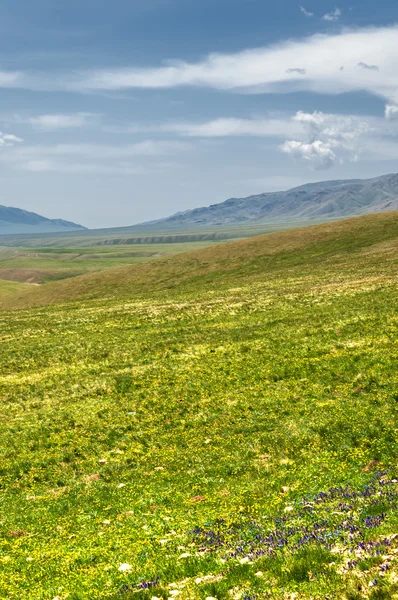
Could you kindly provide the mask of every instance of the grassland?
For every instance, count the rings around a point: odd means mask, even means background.
[[[245,223],[233,225],[207,226],[198,226],[187,229],[167,227],[160,222],[156,224],[144,224],[132,226],[51,234],[26,234],[0,235],[0,246],[20,248],[79,248],[108,245],[117,245],[180,244],[202,242],[213,242],[250,237],[266,233],[315,224],[328,220],[298,221],[279,221],[263,223]]]
[[[119,266],[143,263],[155,258],[172,255],[192,250],[205,248],[219,242],[213,241],[171,243],[159,243],[142,244],[134,249],[131,245],[109,245],[81,247],[60,247],[56,246],[44,247],[0,247],[0,279],[25,283],[34,283],[39,284],[78,276],[87,273]]]
[[[9,600],[153,598],[204,599],[389,599],[398,597],[397,328],[398,213],[391,213],[254,238],[128,267],[123,267],[18,291],[1,299],[0,408],[0,597]]]

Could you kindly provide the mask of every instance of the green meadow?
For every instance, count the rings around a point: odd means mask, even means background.
[[[345,600],[398,598],[398,409],[397,332],[398,213],[386,213],[249,238],[99,271],[33,286],[0,287],[0,598],[6,600],[230,599]]]
[[[2,247],[0,242],[0,279],[24,283],[34,283],[39,284],[78,276],[87,273],[115,267],[142,263],[152,259],[176,254],[192,250],[205,248],[219,242],[215,241],[184,242],[180,243],[151,243],[135,246],[124,244],[81,247],[59,247],[55,245],[55,239],[51,239],[51,245],[47,247]]]

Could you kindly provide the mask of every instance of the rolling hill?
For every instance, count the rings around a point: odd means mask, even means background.
[[[304,228],[272,233],[167,257],[153,260],[148,263],[109,269],[43,285],[6,299],[3,307],[13,308],[44,305],[92,299],[138,297],[179,291],[189,293],[193,288],[197,294],[198,286],[204,291],[215,288],[219,290],[224,286],[237,285],[258,278],[278,277],[280,271],[285,273],[288,267],[294,268],[302,263],[308,269],[321,267],[333,257],[337,265],[356,260],[358,269],[364,257],[373,264],[369,257],[377,263],[380,258],[379,254],[362,254],[366,250],[383,243],[387,254],[391,249],[396,250],[398,235],[398,211],[353,218]]]
[[[390,174],[385,176],[364,180],[344,180],[328,181],[308,184],[285,191],[259,194],[243,198],[231,198],[221,203],[176,214],[160,221],[153,222],[153,226],[160,223],[164,226],[185,227],[201,225],[214,225],[221,226],[234,224],[266,221],[270,222],[275,221],[326,220],[372,213],[398,210],[398,174]]]
[[[0,205],[0,235],[17,234],[33,234],[44,233],[67,232],[85,230],[86,228],[78,224],[60,219],[49,219],[38,214],[17,208]]]
[[[398,600],[398,433],[397,310],[398,216],[397,212],[372,215],[247,239],[137,265],[119,268],[35,287],[0,282],[4,297],[0,313],[0,597],[12,600],[204,600]]]

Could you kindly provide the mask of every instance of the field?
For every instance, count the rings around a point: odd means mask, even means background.
[[[59,247],[52,245],[48,247],[0,247],[0,279],[24,283],[34,283],[39,284],[78,276],[87,273],[124,265],[138,264],[152,259],[197,249],[205,248],[218,242],[213,241],[207,242],[157,243],[143,244],[138,247],[133,247],[129,245],[106,245],[83,247]]]
[[[398,598],[398,418],[397,327],[398,213],[385,213],[243,240],[37,286],[26,286],[0,296],[0,500],[0,598],[9,600],[148,599],[154,598],[251,600],[263,598],[299,600]]]
[[[229,226],[208,228],[198,227],[193,230],[163,230],[160,225],[138,226],[110,229],[51,234],[38,234],[0,235],[0,280],[34,284],[40,284],[79,276],[83,274],[119,266],[143,263],[156,258],[178,254],[215,245],[228,240],[255,236],[261,233],[277,231],[295,226],[291,223],[273,223],[275,224]]]

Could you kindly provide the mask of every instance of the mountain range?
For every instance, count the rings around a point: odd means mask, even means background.
[[[23,210],[18,208],[8,207],[0,205],[0,234],[38,233],[48,233],[63,232],[85,230],[86,228],[78,224],[60,219],[49,219],[35,213]]]
[[[398,210],[398,173],[383,176],[364,180],[359,179],[327,181],[307,184],[285,191],[264,193],[243,198],[231,198],[221,203],[178,213],[167,218],[151,223],[178,228],[202,225],[225,225],[238,223],[284,221],[326,220],[386,211]]]
[[[306,184],[286,191],[268,192],[243,198],[231,198],[221,203],[177,213],[167,218],[148,222],[126,228],[114,228],[108,231],[114,233],[127,230],[147,231],[187,229],[198,226],[224,226],[238,224],[256,224],[284,222],[324,221],[379,212],[398,210],[398,174],[390,174],[364,180],[359,179],[326,181]],[[11,234],[85,232],[86,228],[81,225],[60,219],[49,219],[32,212],[0,205],[0,235]]]

